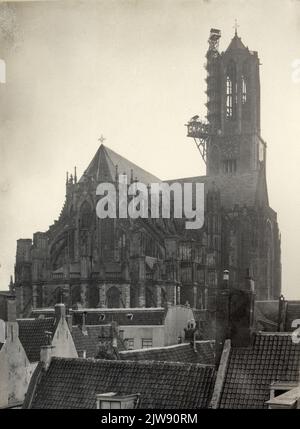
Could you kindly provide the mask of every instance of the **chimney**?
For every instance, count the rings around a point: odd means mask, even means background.
[[[40,356],[40,360],[42,364],[43,369],[46,371],[47,371],[51,362],[51,359],[54,353],[55,346],[50,345],[46,345],[41,347]]]
[[[87,312],[83,312],[82,315],[82,323],[81,328],[82,332],[84,335],[88,335],[88,334],[86,326],[86,320]]]
[[[13,295],[7,297],[7,321],[10,322],[16,322],[16,301],[15,296],[11,296]]]
[[[217,292],[216,303],[216,365],[218,365],[220,360],[224,344],[226,339],[230,339],[232,347],[245,347],[250,345],[253,331],[254,295],[254,282],[248,271],[247,272],[244,282],[239,288],[234,289],[229,287],[229,273],[226,269],[223,274],[223,283]]]
[[[57,304],[56,304],[54,308],[55,308],[55,319],[56,325],[62,318],[66,318],[66,309],[64,304],[63,303],[59,303]]]

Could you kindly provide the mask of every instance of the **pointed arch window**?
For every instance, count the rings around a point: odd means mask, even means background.
[[[244,105],[247,101],[247,85],[245,76],[243,74],[242,79],[242,105]]]
[[[234,120],[236,116],[237,94],[236,68],[236,64],[232,61],[228,64],[226,74],[226,115],[227,119],[229,119]]]

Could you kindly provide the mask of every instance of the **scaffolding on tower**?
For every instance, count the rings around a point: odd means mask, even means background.
[[[204,162],[206,163],[208,149],[211,137],[219,131],[220,127],[220,83],[218,62],[220,55],[218,50],[219,46],[219,40],[221,36],[221,31],[216,29],[211,29],[209,38],[208,40],[209,48],[206,55],[207,61],[205,65],[207,72],[206,83],[207,81],[207,88],[206,92],[207,96],[207,121],[201,120],[197,115],[191,118],[191,120],[186,124],[187,128],[187,136],[193,138]]]

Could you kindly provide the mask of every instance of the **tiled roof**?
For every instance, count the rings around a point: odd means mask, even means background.
[[[40,347],[47,344],[47,336],[45,332],[53,332],[54,328],[54,318],[44,318],[42,319],[19,319],[17,320],[19,327],[19,338],[25,350],[27,356],[30,362],[36,362],[40,360]]]
[[[232,348],[230,354],[228,366],[226,374],[220,402],[220,408],[267,408],[266,401],[270,399],[270,385],[274,382],[298,382],[299,378],[300,360],[300,344],[296,344],[292,342],[291,335],[286,333],[260,333],[255,336],[253,346],[248,348]]]
[[[165,313],[164,309],[153,310],[143,309],[114,309],[116,310],[98,309],[100,310],[89,312],[87,309],[86,316],[86,324],[91,325],[104,325],[108,324],[112,322],[116,322],[119,326],[136,325],[161,325],[164,323]],[[82,311],[73,311],[73,318],[74,324],[82,324]],[[131,320],[128,316],[129,314],[133,314],[133,318]],[[103,314],[105,316],[103,320],[100,316]]]
[[[118,353],[121,360],[150,360],[170,362],[201,363],[200,364],[214,365],[214,341],[196,341],[196,352],[190,343],[185,343],[172,346],[166,346],[164,347],[125,351]]]
[[[73,339],[77,352],[85,350],[87,358],[93,358],[97,356],[98,351],[99,337],[100,337],[102,341],[106,340],[112,342],[114,334],[113,333],[113,327],[110,325],[94,325],[85,327],[86,333],[85,335],[80,326],[72,326],[72,335]],[[117,337],[117,342],[118,350],[124,350],[125,348],[123,343],[119,337]]]
[[[84,408],[88,409],[96,407],[96,394],[112,392],[122,395],[135,394],[140,393],[140,399],[139,408],[150,409],[184,409],[207,408],[212,392],[215,376],[214,367],[196,364],[144,361],[124,361],[83,359],[53,358],[47,372],[43,374],[39,383],[36,387],[31,408],[56,409]],[[26,398],[29,404],[30,398]]]

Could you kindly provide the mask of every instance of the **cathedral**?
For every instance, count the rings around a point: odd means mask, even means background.
[[[152,183],[163,183],[160,179],[131,162],[102,144],[82,176],[77,179],[76,171],[66,179],[66,198],[59,217],[47,231],[34,233],[33,239],[18,239],[13,288],[17,298],[18,316],[27,317],[33,309],[51,307],[58,302],[63,302],[70,307],[91,308],[109,308],[162,307],[175,304],[187,304],[196,309],[206,309],[222,280],[224,270],[229,270],[229,284],[237,288],[244,280],[246,272],[254,279],[256,299],[263,300],[278,299],[281,293],[281,271],[280,238],[276,212],[269,206],[266,178],[266,144],[260,134],[260,97],[259,60],[257,52],[248,50],[236,32],[225,52],[219,52],[220,30],[212,29],[209,38],[209,47],[206,55],[207,83],[207,117],[204,122],[195,115],[187,124],[188,137],[193,138],[206,166],[206,176],[173,179],[167,183],[203,183],[205,191],[205,221],[202,229],[186,230],[181,219],[110,218],[100,219],[96,214],[97,197],[96,190],[99,183],[106,182],[118,185],[118,174],[126,174],[129,182],[140,181],[148,186]]]

